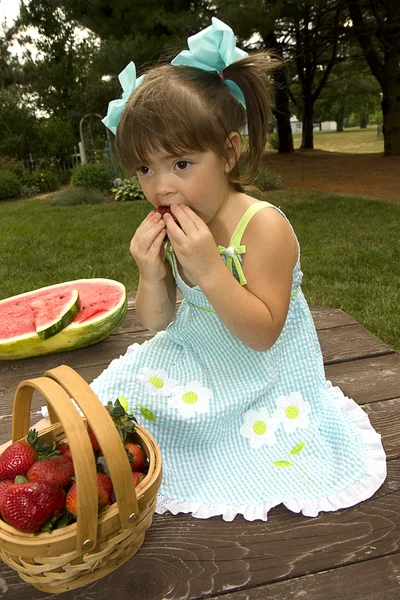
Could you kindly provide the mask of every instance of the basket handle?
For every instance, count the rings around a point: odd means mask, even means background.
[[[39,391],[45,398],[48,405],[57,415],[67,435],[74,461],[75,476],[77,485],[77,551],[81,554],[91,548],[95,547],[97,540],[98,502],[96,466],[90,440],[84,423],[70,398],[60,385],[48,377],[41,377],[21,382],[18,386],[14,397],[12,425],[12,442],[16,441],[26,436],[29,432],[30,410],[32,397],[34,390]]]
[[[83,378],[75,371],[66,365],[62,365],[45,372],[45,376],[58,382],[75,401],[84,414],[100,445],[107,464],[112,481],[117,502],[119,515],[122,529],[131,528],[139,515],[139,511],[134,482],[131,469],[126,452],[114,423],[94,392]]]

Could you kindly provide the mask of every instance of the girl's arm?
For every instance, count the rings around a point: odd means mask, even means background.
[[[138,289],[136,297],[136,311],[141,322],[145,327],[152,331],[160,331],[166,328],[169,323],[173,320],[175,314],[176,302],[176,285],[171,268],[166,259],[166,274],[164,279],[157,281],[148,281],[140,275]]]
[[[250,348],[257,351],[264,351],[270,348],[277,340],[283,328],[289,308],[293,269],[297,259],[298,247],[292,228],[280,213],[272,209],[265,209],[256,214],[247,226],[242,242],[246,247],[242,265],[248,285],[243,286],[235,279],[223,263],[210,270],[209,274],[201,278],[200,286],[220,318],[231,332]]]
[[[192,280],[198,284],[225,325],[236,337],[249,347],[257,351],[264,351],[270,348],[278,338],[285,322],[289,305],[293,270],[297,257],[297,244],[292,228],[283,216],[272,208],[259,211],[251,220],[245,231],[242,242],[247,248],[243,258],[243,269],[248,283],[244,287],[236,280],[221,259],[210,230],[195,213],[185,206],[172,206],[171,210],[178,219],[182,229],[178,227],[170,216],[166,215],[167,232],[179,261]]]

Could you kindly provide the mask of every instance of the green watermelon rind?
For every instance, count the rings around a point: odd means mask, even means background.
[[[64,307],[64,314],[60,315],[54,320],[43,326],[39,330],[37,327],[36,332],[41,340],[45,340],[57,334],[72,322],[75,318],[79,311],[80,307],[79,294],[78,290],[71,290],[71,300],[69,304]]]
[[[8,340],[0,340],[0,360],[13,360],[40,356],[72,350],[89,346],[101,341],[118,329],[127,311],[127,298],[125,286],[120,282],[110,279],[94,278],[92,279],[83,279],[50,286],[40,289],[54,289],[62,285],[96,281],[118,286],[121,290],[121,301],[105,315],[91,319],[89,323],[71,323],[60,332],[46,340],[40,340],[37,335],[27,334]],[[34,295],[38,290],[34,290],[20,296]]]

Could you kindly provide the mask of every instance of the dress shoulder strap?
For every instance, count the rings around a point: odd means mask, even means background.
[[[264,201],[260,201],[251,205],[245,212],[236,227],[232,235],[229,245],[231,247],[239,246],[246,228],[252,217],[261,209],[270,207],[275,208],[272,204]]]

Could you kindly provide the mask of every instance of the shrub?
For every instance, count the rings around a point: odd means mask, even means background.
[[[23,162],[15,158],[4,156],[0,156],[0,170],[5,170],[10,171],[17,175],[17,176],[22,177],[25,171]]]
[[[279,140],[279,136],[277,132],[276,132],[269,134],[267,140],[269,144],[271,147],[272,148],[276,150],[279,150],[280,141]]]
[[[19,178],[16,174],[11,171],[7,170],[0,170],[0,201],[20,195],[21,191],[21,183]]]
[[[46,193],[54,191],[59,188],[59,182],[57,178],[53,172],[46,170],[36,170],[24,176],[24,185],[32,190],[37,189],[39,193]]]
[[[142,190],[137,177],[133,176],[134,177],[123,179],[124,180],[118,179],[114,180],[112,191],[115,195],[115,199],[118,201],[143,200],[146,198]]]
[[[259,172],[255,181],[255,185],[260,191],[265,192],[280,189],[282,186],[281,178],[280,174],[273,171],[271,171],[266,168],[260,168]]]
[[[111,186],[110,177],[104,165],[100,163],[93,164],[77,165],[72,169],[70,184],[76,187],[83,187],[88,189],[109,190]]]
[[[53,206],[67,206],[87,204],[98,204],[104,202],[105,196],[104,192],[82,188],[74,188],[76,189],[66,190],[59,193],[51,200],[50,204]]]

